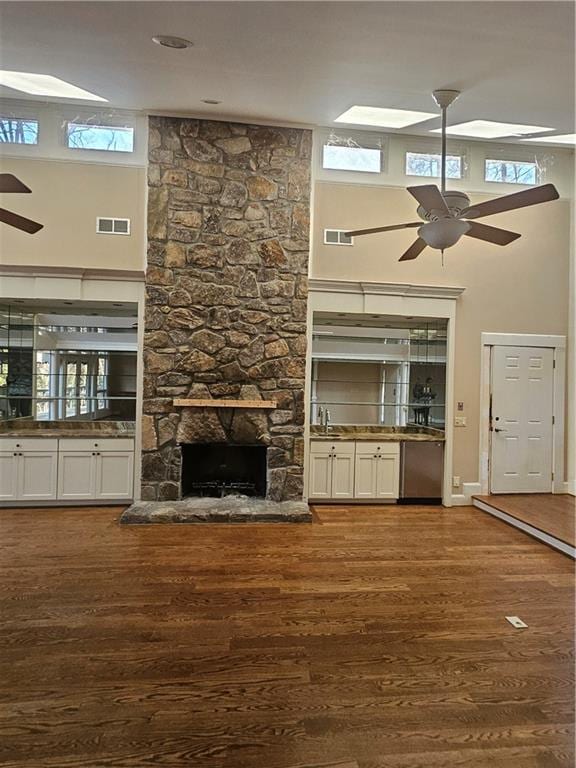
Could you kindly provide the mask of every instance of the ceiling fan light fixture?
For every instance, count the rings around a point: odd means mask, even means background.
[[[418,231],[420,237],[429,247],[439,250],[444,250],[456,244],[461,237],[469,230],[471,225],[467,222],[451,218],[443,218],[422,225]]]

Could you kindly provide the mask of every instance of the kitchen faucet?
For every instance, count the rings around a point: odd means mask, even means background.
[[[325,409],[324,416],[324,430],[327,434],[330,429],[330,421],[331,417],[329,409]]]

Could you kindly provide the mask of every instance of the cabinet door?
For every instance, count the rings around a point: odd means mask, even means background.
[[[349,452],[339,452],[338,450],[333,454],[332,463],[332,498],[337,499],[349,499],[354,498],[354,454]]]
[[[399,455],[390,453],[380,455],[374,460],[377,468],[376,487],[376,497],[380,499],[397,499],[399,495]]]
[[[18,458],[14,452],[4,451],[0,453],[0,500],[4,501],[17,499],[17,476]]]
[[[332,474],[332,463],[331,452],[328,447],[325,451],[319,452],[311,453],[310,460],[309,497],[317,499],[325,498],[326,499],[331,498]]]
[[[18,493],[19,499],[27,501],[56,499],[57,483],[57,459],[58,455],[56,451],[39,452],[21,452],[18,458],[19,462],[18,475]]]
[[[355,490],[354,494],[355,498],[370,498],[372,499],[376,497],[377,479],[377,474],[379,462],[374,453],[357,452],[355,464]]]
[[[65,450],[59,452],[58,481],[58,499],[85,500],[94,498],[95,486],[95,471],[96,457],[93,452],[83,451],[69,451]]]
[[[134,453],[125,451],[107,451],[102,453],[98,453],[96,457],[96,470],[95,499],[133,499],[133,477]]]

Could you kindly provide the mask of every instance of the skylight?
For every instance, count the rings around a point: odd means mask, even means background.
[[[436,113],[431,113],[398,109],[355,105],[357,106],[353,106],[336,118],[334,122],[362,125],[376,126],[386,128],[403,128],[431,119],[439,117]]]
[[[552,143],[559,144],[576,145],[576,134],[566,134],[563,135],[535,137],[527,139],[523,139],[523,141]]]
[[[33,95],[63,98],[71,98],[105,102],[109,100],[51,75],[0,70],[0,85]]]
[[[450,135],[455,135],[489,139],[493,139],[545,132],[555,130],[552,128],[546,127],[504,123],[486,120],[474,120],[472,121],[446,127],[446,133]],[[435,129],[430,132],[437,133],[441,133],[441,129]]]

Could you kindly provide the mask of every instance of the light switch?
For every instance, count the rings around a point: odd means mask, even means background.
[[[466,425],[466,417],[464,416],[456,416],[454,422],[455,426],[458,427],[465,427]]]

